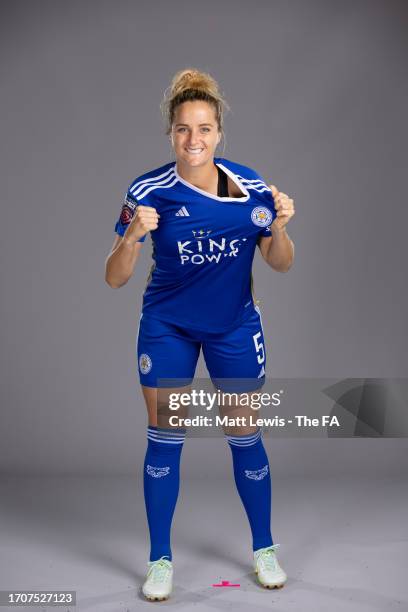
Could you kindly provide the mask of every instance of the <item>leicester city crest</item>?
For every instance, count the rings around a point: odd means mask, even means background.
[[[253,209],[251,215],[252,222],[256,225],[260,227],[265,227],[271,224],[272,220],[272,212],[266,207],[262,206],[258,206]]]
[[[147,374],[151,370],[152,366],[152,361],[148,354],[144,353],[140,355],[139,360],[139,364],[140,370],[143,374]]]

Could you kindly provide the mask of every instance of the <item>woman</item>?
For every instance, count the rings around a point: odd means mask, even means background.
[[[295,249],[284,227],[295,212],[293,200],[273,186],[268,187],[255,170],[213,155],[223,135],[223,112],[226,104],[213,77],[194,68],[177,72],[161,104],[176,160],[140,176],[132,182],[127,192],[115,230],[117,235],[106,263],[106,282],[113,288],[124,286],[132,275],[147,233],[151,232],[154,261],[144,293],[138,336],[138,353],[139,375],[148,414],[147,436],[148,442],[144,465],[144,491],[151,546],[147,577],[142,589],[147,599],[165,600],[171,593],[173,572],[170,538],[171,524],[178,495],[180,458],[186,431],[184,427],[171,427],[167,419],[165,402],[160,402],[158,390],[189,391],[201,347],[212,382],[221,390],[229,390],[241,379],[240,392],[253,392],[263,385],[265,377],[265,354],[260,310],[254,300],[251,269],[255,248],[258,244],[262,256],[273,269],[284,272],[292,265]],[[278,563],[270,529],[271,507],[271,483],[268,460],[259,427],[224,427],[232,455],[235,482],[249,520],[252,536],[254,569],[261,584],[270,588],[282,586],[288,577]],[[242,410],[238,404],[229,414],[242,415]]]

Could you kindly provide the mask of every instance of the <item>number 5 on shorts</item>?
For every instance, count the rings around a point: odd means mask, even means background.
[[[261,351],[261,354],[257,354],[257,360],[259,364],[262,364],[265,360],[265,356],[264,347],[262,342],[258,342],[258,340],[261,336],[261,331],[260,331],[253,335],[253,340],[255,345],[256,351],[258,353]]]

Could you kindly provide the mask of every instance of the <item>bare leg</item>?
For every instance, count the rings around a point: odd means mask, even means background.
[[[190,393],[191,389],[191,385],[178,388],[159,388],[161,389],[140,385],[144,396],[148,415],[148,426],[171,427],[171,426],[168,420],[169,416],[176,414],[178,417],[186,418],[188,413],[188,407],[181,407],[175,412],[169,410],[168,397],[171,393]]]
[[[250,416],[254,420],[260,416],[260,411],[252,409],[249,405],[244,405],[240,400],[247,396],[250,398],[254,395],[259,394],[259,390],[242,394],[237,394],[238,400],[236,403],[228,403],[228,396],[225,397],[224,403],[219,404],[219,413],[221,417],[227,416],[235,420],[238,418],[242,418],[242,424],[223,426],[224,434],[232,436],[244,436],[258,432],[259,427],[255,425],[250,425]],[[251,398],[248,403],[251,404]]]

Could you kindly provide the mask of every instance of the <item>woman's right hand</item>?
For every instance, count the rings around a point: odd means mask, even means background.
[[[133,217],[124,235],[129,240],[136,242],[150,231],[157,229],[160,215],[159,215],[154,207],[138,205],[135,210]]]

